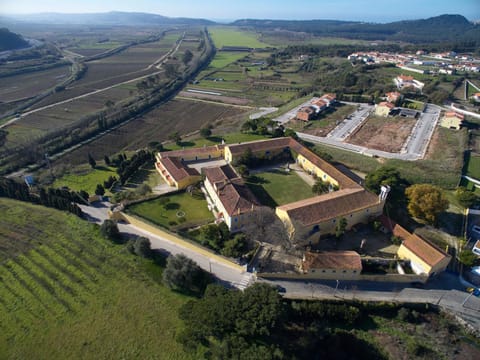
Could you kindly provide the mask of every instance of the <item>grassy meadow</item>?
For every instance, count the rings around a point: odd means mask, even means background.
[[[111,167],[98,165],[94,170],[87,164],[76,167],[71,171],[64,174],[53,183],[53,187],[58,188],[63,187],[67,187],[75,191],[79,191],[83,190],[88,192],[90,194],[94,194],[97,184],[102,184],[111,176],[118,177],[115,168]]]
[[[80,359],[132,358],[193,359],[199,356],[187,354],[175,340],[175,333],[183,325],[177,316],[177,310],[188,298],[172,292],[160,284],[161,269],[150,261],[139,258],[127,252],[124,246],[114,245],[102,237],[97,226],[86,222],[74,216],[55,210],[8,199],[0,198],[0,211],[3,215],[0,219],[0,280],[0,359]]]
[[[225,46],[237,46],[241,47],[262,48],[268,47],[269,45],[265,43],[259,41],[255,33],[251,32],[244,31],[237,29],[229,27],[210,27],[209,31],[216,47],[219,49]]]

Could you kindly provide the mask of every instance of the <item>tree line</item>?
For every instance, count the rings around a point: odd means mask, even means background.
[[[41,205],[48,207],[70,212],[78,216],[82,216],[83,212],[76,203],[80,203],[87,204],[88,193],[84,192],[75,192],[63,189],[55,189],[51,188],[47,189],[41,187],[34,193],[27,185],[8,178],[2,177],[0,180],[0,196]]]

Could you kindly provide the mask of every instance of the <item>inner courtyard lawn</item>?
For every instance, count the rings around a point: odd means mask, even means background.
[[[141,217],[161,226],[169,228],[179,225],[187,227],[204,224],[214,220],[213,214],[208,210],[207,203],[203,196],[198,194],[190,194],[185,192],[181,192],[168,196],[163,196],[159,198],[134,205],[128,208],[128,212]]]
[[[274,207],[309,198],[314,196],[312,189],[304,180],[293,171],[287,172],[283,170],[276,169],[263,172],[256,173],[247,179],[247,184],[260,202],[267,206]]]

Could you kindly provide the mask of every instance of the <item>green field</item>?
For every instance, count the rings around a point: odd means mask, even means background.
[[[480,156],[470,156],[468,160],[467,170],[466,175],[472,177],[476,179],[480,179]]]
[[[246,183],[261,203],[267,206],[274,207],[309,198],[314,196],[311,186],[310,186],[293,171],[288,173],[282,170],[270,170],[272,171],[261,172],[249,177]]]
[[[219,69],[223,68],[231,63],[243,58],[247,55],[246,53],[238,52],[217,52],[214,58],[210,64],[209,63],[209,68],[215,69]]]
[[[59,211],[8,199],[0,198],[0,251],[2,261],[0,267],[0,359],[95,359],[134,358],[195,359],[200,357],[187,354],[175,340],[175,335],[182,325],[177,316],[177,310],[188,298],[172,292],[160,284],[161,268],[151,262],[129,254],[124,246],[114,245],[101,236],[97,226]]]
[[[215,220],[212,214],[208,209],[206,200],[198,196],[192,196],[184,192],[172,195],[163,197],[133,205],[128,208],[129,212],[146,219],[154,223],[168,228],[180,225],[184,227],[204,224]],[[168,203],[164,204],[164,198],[169,198]],[[183,218],[186,220],[181,220]]]
[[[259,41],[257,35],[252,32],[243,31],[238,29],[233,28],[219,27],[210,27],[209,30],[213,41],[218,50],[225,46],[237,46],[241,47],[262,48],[268,47],[269,45],[265,43]]]
[[[82,190],[87,191],[90,195],[94,194],[97,184],[102,184],[111,176],[118,177],[114,167],[98,166],[94,169],[93,169],[87,164],[77,167],[72,171],[55,180],[52,187],[58,188],[63,187],[67,187],[74,191],[78,191]]]

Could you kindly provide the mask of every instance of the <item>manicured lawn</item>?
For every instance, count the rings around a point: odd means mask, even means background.
[[[77,167],[72,171],[55,180],[53,187],[59,188],[65,186],[73,190],[78,191],[82,190],[87,191],[90,195],[94,194],[97,184],[102,184],[111,176],[119,177],[114,169],[116,168],[98,165],[94,170],[87,164]]]
[[[470,156],[469,161],[468,159],[467,175],[474,178],[479,179],[480,179],[480,156]]]
[[[0,359],[109,359],[124,358],[201,359],[202,354],[189,354],[175,341],[175,335],[183,325],[177,314],[178,308],[189,299],[162,286],[160,279],[162,268],[152,262],[130,254],[123,245],[115,245],[101,236],[97,225],[87,223],[75,216],[55,210],[8,199],[0,198],[0,280]]]
[[[128,208],[129,212],[146,219],[154,223],[168,228],[180,225],[184,227],[204,224],[215,220],[212,214],[208,209],[206,200],[198,196],[192,196],[184,192],[173,195],[159,198],[134,205]],[[168,202],[164,204],[165,198],[168,198]],[[181,220],[183,214],[185,220]]]
[[[257,37],[253,32],[248,32],[233,28],[219,27],[210,27],[209,31],[214,42],[216,47],[219,49],[225,46],[234,46],[245,47],[260,48],[264,48],[268,46],[268,44],[260,42]]]
[[[261,140],[266,138],[265,136],[253,134],[243,133],[230,133],[226,134],[215,134],[207,138],[202,138],[183,141],[178,145],[172,143],[165,146],[165,150],[179,150],[185,148],[208,146],[219,144],[221,143],[222,139],[224,139],[226,144],[232,144],[241,142],[245,142],[257,140]]]
[[[272,170],[270,171],[258,173],[252,176],[247,180],[247,184],[252,191],[261,202],[267,206],[274,207],[309,198],[314,196],[310,186],[293,171],[288,173],[282,170]]]

